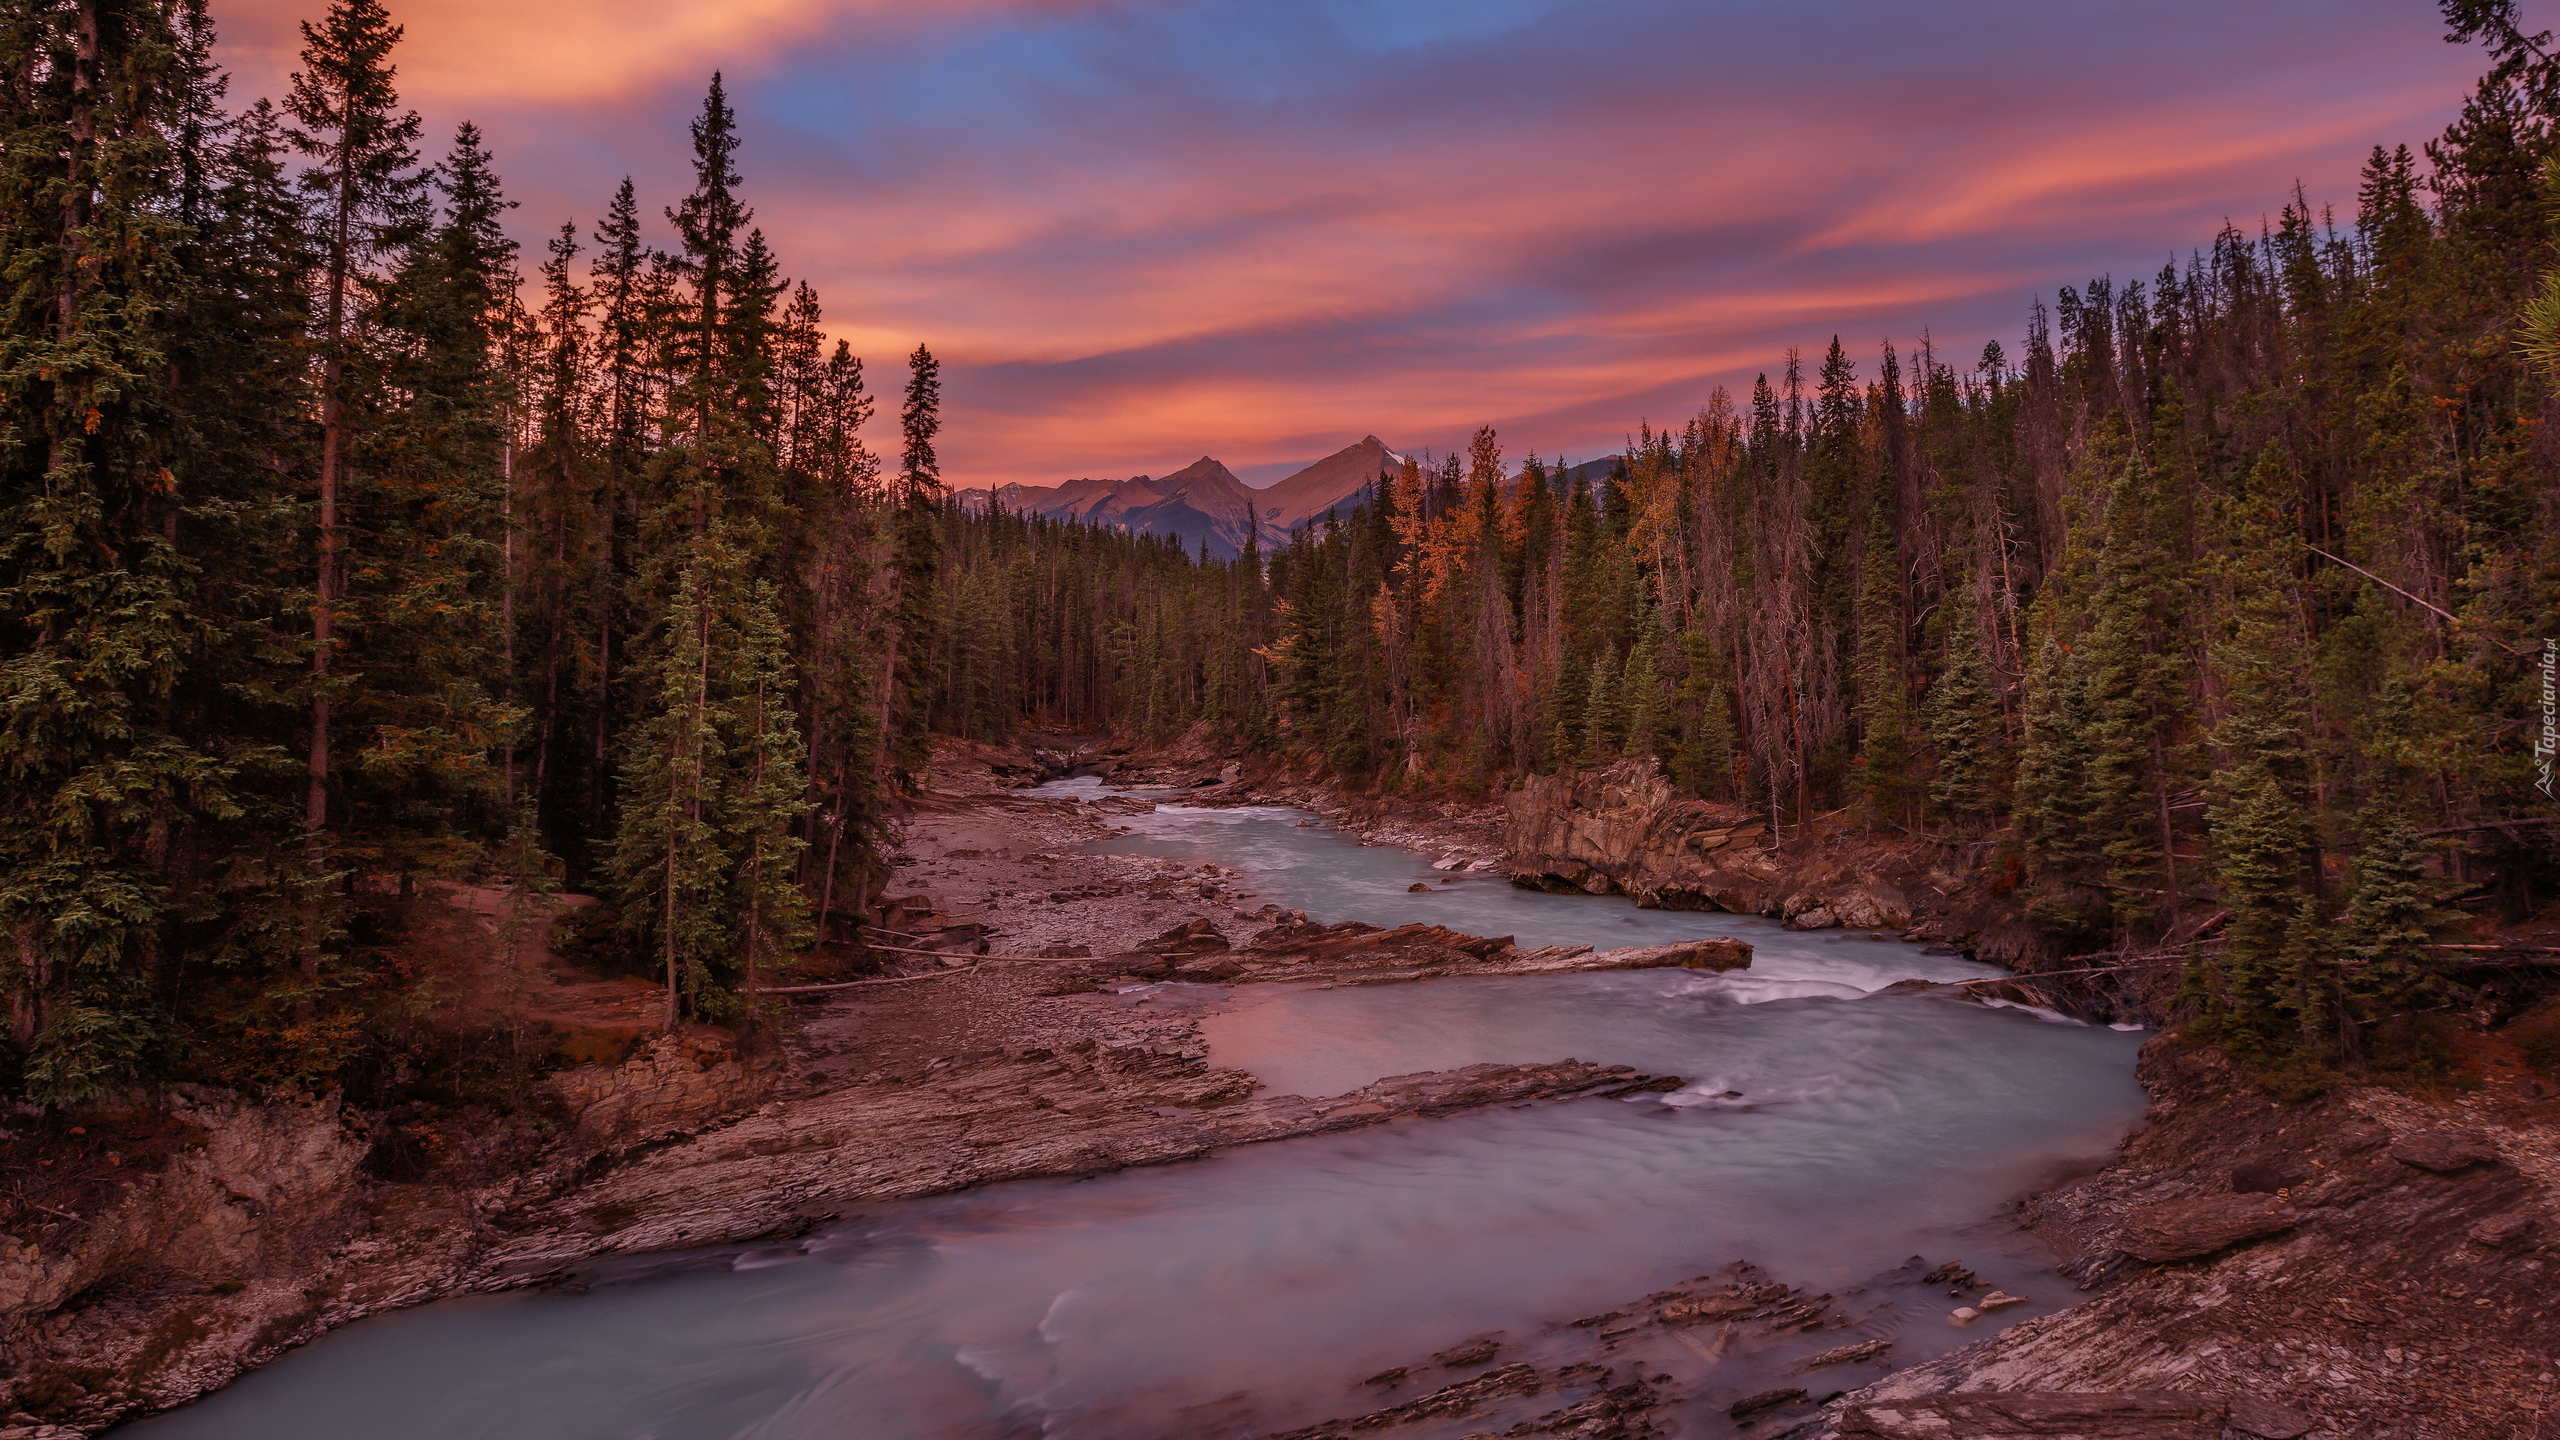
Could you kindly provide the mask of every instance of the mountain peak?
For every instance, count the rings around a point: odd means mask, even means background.
[[[1354,500],[1362,491],[1375,486],[1381,477],[1392,472],[1401,459],[1373,433],[1254,494],[1263,522],[1285,532]]]

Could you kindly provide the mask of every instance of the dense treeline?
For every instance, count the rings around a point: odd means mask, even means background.
[[[2373,1023],[2454,1000],[2422,962],[2455,897],[2514,916],[2548,900],[2560,872],[2560,832],[2532,752],[2542,719],[2541,638],[2560,634],[2560,490],[2551,381],[2519,358],[2517,315],[2560,335],[2560,299],[2533,304],[2560,225],[2560,170],[2553,170],[2560,70],[2502,2],[2454,0],[2447,18],[2496,60],[2455,123],[2423,152],[2374,150],[2348,227],[2296,194],[2255,237],[2229,227],[2204,251],[2143,281],[2096,280],[2032,311],[2021,350],[1852,356],[1839,342],[1666,431],[1647,430],[1596,484],[1530,459],[1512,466],[1489,428],[1462,454],[1406,466],[1374,502],[1303,532],[1262,564],[1195,564],[1154,542],[1067,532],[1001,514],[952,524],[943,725],[989,733],[1017,714],[1164,737],[1204,720],[1231,741],[1319,755],[1334,771],[1391,789],[1487,790],[1516,773],[1653,755],[1695,796],[1754,807],[1788,835],[1841,815],[1881,831],[1993,845],[2053,939],[2071,953],[2192,945],[2187,998],[2238,1049],[2344,1060],[2375,1044]]]
[[[1638,440],[1606,475],[1505,459],[1498,435],[1388,478],[1371,501],[1230,564],[1143,538],[942,502],[938,367],[921,345],[908,360],[893,457],[870,449],[871,381],[767,244],[741,194],[737,127],[716,77],[692,130],[694,183],[655,226],[629,183],[528,258],[509,237],[497,163],[469,124],[429,163],[395,86],[398,28],[377,0],[332,0],[282,101],[231,105],[203,0],[21,0],[0,21],[0,861],[0,1092],[62,1102],[157,1078],[330,1085],[398,1069],[384,1035],[426,999],[380,927],[422,880],[477,876],[521,897],[565,883],[609,899],[615,948],[665,982],[668,1020],[738,1018],[742,993],[875,892],[883,817],[936,731],[995,737],[1026,718],[1166,738],[1195,727],[1388,789],[1490,790],[1521,772],[1655,755],[1687,792],[1763,812],[1782,835],[1848,820],[2003,855],[2041,923],[2073,951],[2197,945],[2189,999],[2243,1049],[2345,1058],[2387,1017],[2450,1003],[2420,959],[2456,900],[2518,912],[2545,900],[2558,866],[2529,740],[2542,715],[2537,648],[2560,628],[2551,382],[2523,357],[2560,354],[2552,157],[2560,71],[2503,0],[2446,0],[2458,38],[2487,41],[2496,66],[2425,157],[2376,151],[2350,227],[2294,199],[2274,222],[2138,284],[2098,280],[2035,312],[2019,352],[1825,354]]]
[[[673,246],[654,248],[627,180],[588,232],[563,223],[526,276],[492,155],[468,123],[432,165],[395,90],[397,27],[376,0],[339,0],[310,24],[288,96],[230,109],[203,0],[22,0],[0,22],[0,262],[9,307],[0,374],[0,987],[8,999],[0,1091],[64,1101],[153,1076],[325,1084],[379,1064],[380,1017],[421,997],[372,934],[387,900],[432,877],[497,876],[523,895],[565,880],[616,900],[622,946],[667,982],[668,1016],[732,1017],[740,989],[865,889],[885,792],[915,761],[938,592],[937,367],[921,346],[911,358],[896,461],[884,467],[861,438],[874,406],[860,358],[822,345],[816,293],[787,281],[739,192],[736,125],[716,76],[692,131],[695,188],[664,213]]]

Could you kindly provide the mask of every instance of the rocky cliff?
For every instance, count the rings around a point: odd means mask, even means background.
[[[2165,1036],[2145,1048],[2141,1070],[2155,1106],[2116,1164],[2027,1203],[2019,1218],[2054,1244],[2091,1298],[1847,1394],[1782,1440],[2079,1437],[2219,1440],[2226,1432],[2269,1440],[2525,1440],[2560,1432],[2560,1314],[2549,1279],[2559,1254],[2560,1153],[2546,1105],[2505,1081],[2458,1095],[2418,1095],[2357,1086],[2293,1104],[2268,1098],[2217,1053]]]
[[[15,1222],[0,1231],[0,1440],[52,1440],[85,1432],[123,1415],[189,1399],[341,1322],[444,1294],[506,1283],[480,1264],[507,1208],[571,1182],[588,1168],[753,1108],[771,1088],[770,1066],[741,1061],[723,1035],[705,1031],[653,1038],[619,1065],[580,1066],[551,1077],[556,1132],[518,1125],[417,1137],[381,1116],[347,1110],[336,1096],[250,1095],[184,1085],[144,1106],[103,1112],[57,1133],[0,1130],[10,1162],[21,1164]],[[46,1204],[27,1203],[30,1185],[41,1185]]]
[[[1993,844],[1928,839],[1884,842],[1817,824],[1810,833],[1774,838],[1764,820],[1745,808],[1679,796],[1652,757],[1622,760],[1604,769],[1531,776],[1509,799],[1505,866],[1516,884],[1628,895],[1644,907],[1711,909],[1781,918],[1798,930],[1840,927],[1917,932],[1911,938],[1952,942],[2012,964],[2047,955],[2015,907],[2002,900],[2005,876],[1982,871]]]
[[[1535,888],[1625,894],[1647,908],[1719,910],[1778,919],[1794,930],[1844,928],[1891,932],[1913,942],[1943,944],[2019,972],[2005,998],[2062,1008],[2096,1019],[2160,1019],[2173,971],[2103,971],[2065,956],[2030,922],[2013,896],[2017,877],[2000,863],[1998,841],[1909,836],[1882,839],[1825,816],[1805,832],[1776,837],[1752,811],[1681,796],[1649,757],[1623,760],[1601,769],[1532,776],[1508,797],[1503,867],[1514,883]]]

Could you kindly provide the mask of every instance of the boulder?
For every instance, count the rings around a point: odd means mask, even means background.
[[[1142,952],[1158,954],[1195,954],[1229,950],[1232,945],[1210,920],[1200,919],[1175,926],[1139,947]]]
[[[1903,930],[1913,922],[1913,894],[1852,850],[1822,858],[1773,852],[1766,824],[1745,807],[1711,803],[1681,795],[1651,756],[1620,760],[1602,768],[1528,777],[1509,798],[1504,867],[1515,884],[1556,892],[1623,893],[1647,908],[1700,909],[1785,916],[1794,929],[1854,928]]]
[[[1729,1417],[1738,1420],[1781,1406],[1800,1403],[1807,1399],[1807,1392],[1799,1387],[1760,1392],[1735,1402],[1727,1408]]]
[[[2233,1194],[2164,1202],[2141,1207],[2130,1215],[2115,1241],[2117,1248],[2145,1262],[2166,1263],[2210,1255],[2233,1246],[2292,1228],[2299,1219],[2289,1206],[2264,1196]]]
[[[715,1119],[750,1108],[764,1099],[775,1077],[771,1063],[750,1063],[740,1058],[732,1041],[718,1032],[700,1030],[661,1035],[641,1045],[625,1062],[614,1066],[586,1065],[555,1073],[549,1080],[554,1093],[571,1113],[582,1142],[599,1147],[620,1147],[693,1131]]]
[[[2232,1191],[2241,1194],[2273,1194],[2289,1188],[2290,1182],[2282,1171],[2268,1164],[2252,1162],[2235,1166],[2232,1177]]]
[[[2517,1247],[2528,1238],[2534,1227],[2535,1217],[2528,1211],[2511,1211],[2482,1220],[2470,1228],[2466,1237],[2473,1243],[2487,1249],[2502,1250]]]
[[[1657,946],[1637,947],[1601,952],[1576,969],[1600,969],[1683,968],[1720,972],[1750,968],[1754,950],[1748,942],[1728,937],[1717,937]]]
[[[1837,1432],[1843,1437],[1871,1437],[1875,1440],[2222,1440],[2226,1406],[2218,1400],[2164,1392],[2061,1393],[2055,1392],[1952,1394],[1850,1405],[1840,1415]]]
[[[2412,1167],[2436,1173],[2452,1173],[2480,1164],[2497,1164],[2502,1157],[2494,1143],[2477,1131],[2454,1129],[2431,1129],[2403,1135],[2393,1143],[2389,1153],[2393,1159]]]
[[[1884,1339],[1876,1339],[1819,1352],[1802,1362],[1805,1369],[1815,1369],[1870,1360],[1880,1356],[1892,1346],[1892,1341]]]
[[[1642,904],[1692,908],[1721,908],[1757,914],[1774,903],[1774,869],[1761,849],[1766,827],[1745,808],[1710,804],[1680,796],[1651,757],[1622,760],[1602,769],[1531,776],[1510,798],[1505,843],[1508,870],[1515,883],[1557,891],[1624,892]]]

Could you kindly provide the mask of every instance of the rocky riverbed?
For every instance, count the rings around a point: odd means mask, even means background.
[[[1705,1276],[1480,1354],[1423,1358],[1381,1377],[1378,1407],[1297,1432],[1293,1440],[1351,1440],[1553,1394],[1565,1402],[1500,1434],[1645,1437],[1680,1433],[1690,1397],[1643,1354],[1663,1336],[1722,1356],[1766,1348],[1792,1335],[1837,1333],[1823,1342],[1798,1341],[1791,1377],[1725,1407],[1736,1431],[1790,1440],[2537,1440],[2560,1428],[2560,1143],[2548,1115],[2497,1096],[2433,1102],[2366,1088],[2294,1105],[2270,1100],[2213,1053],[2162,1038],[2147,1049],[2141,1073],[2154,1107],[2116,1164],[2021,1203],[2016,1221],[2044,1238],[2089,1298],[1934,1359],[1899,1367],[1892,1340],[1865,1337],[1852,1319],[1855,1297],[1810,1294],[1754,1271]],[[1867,1287],[1941,1286],[1948,1325],[1967,1324],[2007,1302],[1957,1263],[1916,1260],[1906,1273],[1880,1276]]]
[[[721,1033],[688,1030],[553,1076],[546,1125],[508,1123],[412,1153],[334,1101],[190,1089],[74,1133],[1,1139],[13,1164],[78,1167],[91,1179],[17,1212],[0,1235],[0,1440],[57,1440],[190,1399],[338,1324],[449,1295],[580,1282],[582,1264],[602,1257],[801,1233],[852,1207],[1026,1177],[1081,1175],[1429,1115],[1665,1090],[1676,1079],[1596,1064],[1484,1065],[1391,1078],[1323,1099],[1258,1094],[1253,1077],[1209,1064],[1198,1008],[1158,982],[1334,986],[1635,966],[1730,970],[1751,957],[1732,940],[1614,951],[1520,945],[1433,926],[1316,925],[1256,893],[1250,873],[1147,856],[1085,853],[1148,801],[1026,796],[1062,757],[954,745],[907,828],[898,869],[898,973],[778,996],[790,1015],[779,1047],[742,1057]],[[2560,1155],[2552,1103],[2521,1073],[2427,1096],[2358,1088],[2299,1102],[2271,1099],[2210,1053],[2162,1037],[2144,1055],[2153,1112],[2112,1166],[2022,1201],[2016,1221],[2043,1238],[2088,1298],[1939,1357],[1905,1364],[1891,1338],[1861,1331],[1857,1293],[1819,1294],[1746,1266],[1680,1280],[1594,1315],[1419,1354],[1373,1378],[1370,1401],[1297,1435],[1461,1435],[1476,1416],[1508,1433],[1635,1437],[1689,1432],[1700,1403],[1659,1361],[1666,1352],[1784,1370],[1771,1385],[1714,1406],[1724,1434],[1830,1437],[2045,1436],[2544,1440],[2560,1374],[2560,1316],[2549,1281],[2560,1247]],[[1530,885],[1583,888],[1977,943],[2001,924],[1995,900],[1939,893],[1961,866],[1872,865],[1817,835],[1799,868],[1715,815],[1658,802],[1644,775],[1610,773],[1497,806],[1377,802],[1195,756],[1124,758],[1121,778],[1183,783],[1201,802],[1306,803],[1373,841],[1420,847],[1451,872],[1503,866]],[[1933,1255],[1855,1289],[1942,1302],[1951,1327],[2008,1302],[1955,1260]]]
[[[719,1032],[689,1031],[644,1042],[617,1064],[581,1066],[552,1076],[546,1125],[510,1123],[445,1144],[434,1155],[386,1154],[383,1125],[328,1098],[254,1098],[193,1087],[64,1136],[14,1135],[9,1153],[30,1167],[89,1165],[100,1178],[73,1208],[22,1208],[0,1243],[0,1438],[19,1440],[97,1431],[127,1416],[184,1402],[318,1334],[370,1314],[453,1295],[560,1282],[592,1258],[796,1233],[850,1206],[1030,1177],[1083,1174],[1194,1157],[1219,1148],[1479,1108],[1627,1094],[1677,1081],[1596,1064],[1488,1065],[1385,1079],[1347,1096],[1257,1096],[1253,1077],[1208,1065],[1193,1017],[1157,1013],[1113,993],[1145,979],[1371,985],[1446,976],[1654,966],[1726,969],[1749,964],[1748,947],[1728,940],[1597,953],[1584,946],[1531,949],[1427,926],[1317,925],[1252,899],[1243,876],[1058,850],[1108,832],[1111,806],[1026,799],[971,783],[963,766],[949,789],[928,795],[909,826],[903,857],[921,938],[951,953],[901,956],[906,974],[790,995],[778,1050],[742,1057]]]
[[[2090,1295],[2083,1303],[1853,1390],[1819,1382],[1768,1393],[1733,1417],[1738,1428],[1800,1440],[1858,1437],[2264,1437],[2268,1440],[2545,1440],[2560,1423],[2560,1110],[2548,1085],[2503,1058],[2482,1059],[2457,1083],[2414,1092],[2355,1086],[2302,1102],[2273,1098],[2213,1051],[2166,1036],[2151,1042],[2141,1070],[2154,1107],[2120,1159],[2098,1174],[2022,1201],[2018,1215]],[[1818,832],[1779,844],[1749,815],[1675,797],[1649,766],[1631,762],[1601,771],[1534,778],[1498,806],[1347,798],[1307,779],[1227,775],[1200,790],[1304,805],[1383,842],[1416,845],[1468,866],[1494,858],[1517,884],[1630,895],[1645,904],[1771,915],[1795,928],[1874,927],[1963,948],[2031,971],[2057,963],[1962,847],[1895,845]],[[1683,1401],[1676,1388],[1615,1355],[1641,1329],[1682,1327],[1633,1299],[1615,1325],[1566,1331],[1533,1362],[1516,1359],[1305,1434],[1387,1433],[1540,1392],[1583,1395],[1515,1434],[1656,1435]],[[2157,1014],[2159,977],[2123,972],[1995,991],[2108,1016]],[[1128,772],[1163,784],[1200,764],[1128,765]]]

